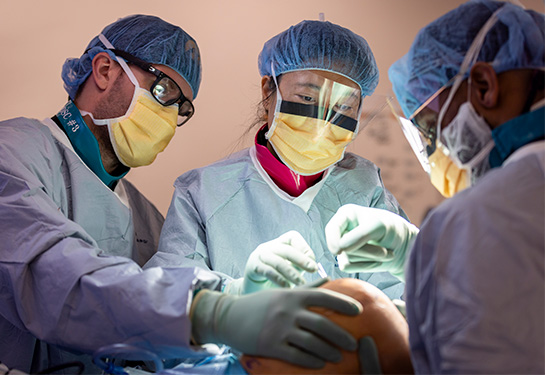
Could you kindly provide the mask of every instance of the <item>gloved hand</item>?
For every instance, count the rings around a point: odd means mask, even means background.
[[[249,257],[245,267],[245,273],[243,278],[235,280],[229,284],[225,291],[231,294],[246,294],[265,289],[277,287],[290,287],[304,284],[306,282],[302,276],[304,271],[313,272],[317,271],[317,266],[314,253],[301,234],[296,231],[290,231],[275,239],[260,245],[253,251]]]
[[[376,272],[387,271],[404,281],[404,266],[407,253],[410,249],[419,231],[418,228],[400,216],[387,210],[365,207],[352,204],[347,204],[339,209],[326,226],[325,233],[329,250],[334,254],[336,254],[340,269],[346,272]]]
[[[376,374],[374,375],[382,374],[382,372],[377,348],[373,338],[370,336],[364,336],[359,340],[358,347],[358,356],[360,364],[362,374],[365,375]]]
[[[319,313],[308,310],[310,306],[323,307],[347,315],[357,315],[364,309],[359,302],[348,296],[325,289],[298,287],[293,289],[270,289],[246,295],[233,295],[207,290],[199,291],[192,304],[190,313],[193,341],[199,344],[210,343],[226,344],[236,350],[246,354],[281,359],[297,365],[309,368],[322,368],[326,361],[339,362],[342,358],[339,348],[352,351],[356,349],[357,343],[352,335]]]

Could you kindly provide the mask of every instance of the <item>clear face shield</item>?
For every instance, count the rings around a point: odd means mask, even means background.
[[[461,136],[457,138],[458,144],[452,143],[452,137],[446,137],[441,134],[444,126],[443,120],[453,98],[463,81],[467,78],[467,74],[477,58],[487,33],[497,21],[497,15],[503,8],[499,8],[482,27],[467,52],[458,74],[432,95],[408,118],[398,115],[397,105],[393,102],[389,103],[391,108],[399,122],[404,134],[425,171],[429,174],[432,184],[446,197],[450,197],[471,185],[472,181],[472,168],[487,156],[494,143],[490,142],[484,146],[480,145],[471,152],[471,158],[460,159],[459,148],[469,139],[465,139],[460,145]],[[450,87],[450,90],[444,104],[440,103],[441,94]],[[471,128],[459,129],[471,136]]]
[[[429,157],[436,151],[437,147],[445,148],[437,138],[438,130],[437,126],[440,110],[439,96],[450,84],[446,84],[420,106],[409,118],[399,115],[401,113],[399,105],[395,99],[388,100],[388,104],[394,115],[401,127],[404,135],[424,170],[429,174],[431,171]]]
[[[451,157],[450,151],[438,137],[438,120],[440,111],[438,107],[439,95],[447,86],[445,86],[434,95],[432,100],[426,102],[427,106],[421,110],[417,111],[408,119],[403,116],[398,115],[399,112],[395,101],[388,102],[402,130],[404,135],[421,165],[428,174],[433,185],[444,197],[451,197],[456,193],[468,187],[470,183],[470,176],[465,168],[457,164]]]
[[[352,87],[328,78],[321,74],[310,71],[296,71],[282,74],[280,84],[272,74],[278,90],[274,118],[269,127],[266,137],[283,163],[295,172],[302,175],[314,175],[326,169],[342,159],[346,147],[355,137],[359,129],[359,118],[361,114],[361,93],[356,84]]]

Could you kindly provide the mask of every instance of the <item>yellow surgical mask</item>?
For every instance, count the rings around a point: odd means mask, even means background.
[[[146,90],[138,88],[138,92],[134,109],[130,112],[128,116],[110,124],[109,129],[110,135],[114,149],[121,162],[128,167],[137,167],[151,164],[159,153],[163,151],[174,136],[177,123],[178,110],[178,106],[174,105],[166,107],[155,100],[151,94]]]
[[[166,107],[159,103],[148,91],[136,86],[133,99],[128,111],[124,116],[112,119],[95,119],[89,112],[81,111],[83,116],[90,115],[96,125],[107,125],[109,130],[110,138],[115,152],[120,161],[128,167],[137,167],[151,164],[159,153],[164,150],[174,135],[177,126],[178,106],[174,105]]]
[[[354,133],[323,120],[279,112],[275,117],[273,126],[274,130],[269,139],[279,158],[291,169],[301,175],[314,175],[326,169],[343,158],[345,148],[353,139]]]
[[[469,187],[470,183],[470,175],[466,169],[458,167],[454,161],[443,152],[443,147],[437,147],[435,151],[428,157],[430,168],[430,179],[435,188],[445,197],[451,197],[455,194]]]
[[[277,91],[276,106],[273,119],[268,131],[265,135],[280,160],[293,171],[300,175],[314,175],[327,169],[342,159],[347,146],[355,137],[358,131],[361,112],[361,97],[360,90],[308,71],[284,88],[287,90],[289,100],[283,100],[280,87]],[[278,83],[273,75],[277,87]]]
[[[92,114],[80,109],[82,116],[89,115],[96,125],[108,125],[111,143],[120,162],[129,167],[137,167],[151,164],[159,153],[164,150],[174,135],[178,119],[178,104],[164,106],[155,99],[148,90],[142,89],[133,73],[124,60],[120,58],[118,62],[135,87],[131,103],[126,113],[121,117],[106,119],[95,119]],[[113,49],[109,41],[102,34],[98,37],[107,47]]]

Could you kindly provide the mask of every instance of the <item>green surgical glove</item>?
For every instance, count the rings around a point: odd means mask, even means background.
[[[281,359],[297,365],[309,368],[322,368],[327,361],[337,362],[342,359],[340,349],[354,351],[357,347],[357,342],[351,334],[320,314],[307,309],[311,307],[323,307],[347,315],[358,315],[363,309],[360,303],[351,297],[325,289],[311,288],[295,288],[293,289],[271,289],[240,296],[205,290],[198,292],[192,304],[190,315],[191,316],[193,341],[199,344],[210,343],[225,344],[245,354]]]
[[[418,228],[400,216],[387,210],[366,207],[349,204],[341,207],[328,223],[325,229],[326,238],[329,250],[336,255],[341,270],[347,272],[376,272],[387,271],[404,281],[404,266],[406,256],[419,232]]]
[[[225,292],[232,294],[246,294],[266,289],[278,287],[288,287],[301,285],[305,283],[303,276],[304,271],[313,272],[317,272],[317,267],[314,253],[301,234],[296,231],[290,231],[273,240],[259,245],[251,254],[246,264],[244,277],[233,281],[227,286]]]

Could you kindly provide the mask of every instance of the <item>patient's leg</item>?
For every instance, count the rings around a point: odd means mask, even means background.
[[[345,278],[331,281],[326,283],[320,287],[346,294],[360,301],[364,308],[361,314],[354,317],[344,316],[323,308],[313,309],[322,313],[353,334],[356,339],[366,336],[372,336],[377,347],[381,367],[384,374],[408,374],[413,373],[409,352],[408,339],[408,326],[404,318],[388,297],[376,287],[362,280]],[[275,359],[243,355],[240,360],[245,369],[252,375],[257,374],[360,374],[366,370],[360,368],[359,360],[356,352],[343,351],[343,360],[339,363],[327,363],[324,368],[317,370],[304,368]]]

